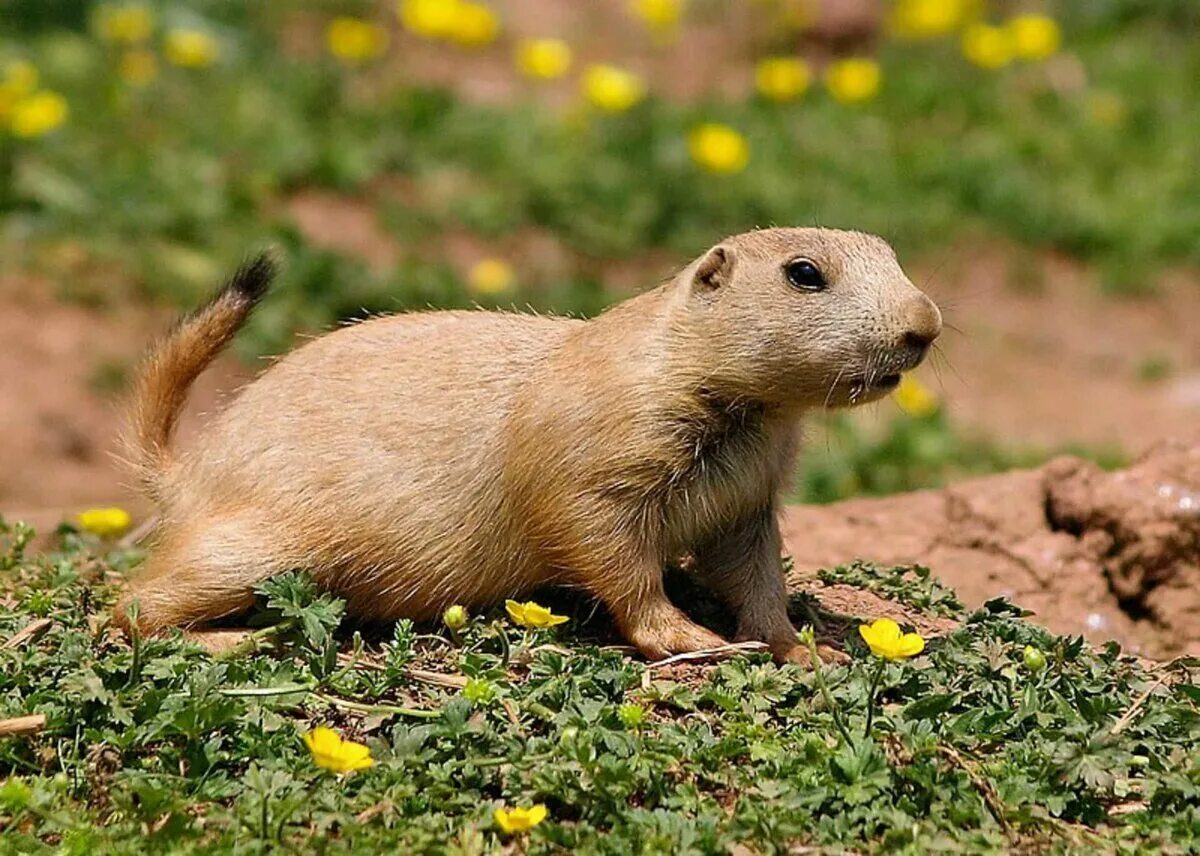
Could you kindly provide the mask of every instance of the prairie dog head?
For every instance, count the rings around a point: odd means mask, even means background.
[[[676,282],[688,333],[698,337],[696,352],[703,353],[713,391],[734,397],[752,397],[767,403],[804,407],[851,406],[879,399],[897,387],[902,373],[918,366],[943,327],[939,308],[906,277],[890,245],[876,236],[856,232],[809,228],[777,228],[745,233],[722,241],[685,269]]]

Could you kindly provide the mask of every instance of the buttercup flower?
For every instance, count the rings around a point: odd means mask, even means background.
[[[524,603],[520,603],[511,599],[505,601],[505,607],[508,614],[515,623],[524,627],[536,629],[543,629],[559,625],[569,620],[567,616],[555,615],[547,608],[531,601]]]
[[[359,64],[380,56],[388,45],[388,34],[384,28],[374,23],[359,18],[340,16],[330,22],[326,30],[326,41],[330,53],[341,61],[351,64]]]
[[[629,71],[607,64],[595,64],[588,67],[584,72],[582,80],[583,91],[588,101],[601,110],[614,113],[627,111],[645,97],[646,87],[641,77]]]
[[[83,511],[77,517],[77,523],[83,530],[103,538],[119,536],[129,529],[133,519],[127,511],[118,507],[109,507],[105,508],[94,508]]]
[[[540,803],[527,808],[497,808],[494,812],[495,823],[507,834],[517,834],[525,832],[542,822],[548,814],[547,807]]]
[[[1039,649],[1030,645],[1026,645],[1023,650],[1022,655],[1023,663],[1028,670],[1035,673],[1044,669],[1047,664],[1046,658],[1043,652]]]
[[[826,87],[835,99],[844,103],[856,103],[868,101],[875,96],[880,88],[882,77],[880,66],[873,60],[865,58],[851,58],[832,63],[827,70],[825,76]]]
[[[892,394],[893,398],[902,411],[908,415],[919,418],[930,415],[938,409],[939,404],[937,396],[912,375],[907,374],[902,377],[900,384]]]
[[[14,60],[7,63],[3,68],[3,75],[0,79],[0,121],[6,120],[11,114],[16,104],[35,90],[39,80],[38,70],[30,62],[23,60]]]
[[[901,37],[919,39],[935,38],[949,34],[961,26],[968,12],[968,0],[899,0],[894,7],[889,22],[892,32]]]
[[[523,40],[517,45],[515,56],[517,66],[524,75],[532,79],[547,80],[559,78],[568,71],[572,62],[572,50],[564,40],[549,38]]]
[[[374,764],[369,747],[352,741],[344,740],[337,732],[327,727],[319,726],[302,737],[309,750],[316,765],[325,769],[338,773],[345,773],[370,767]]]
[[[215,39],[207,33],[197,30],[178,29],[167,32],[164,44],[164,54],[169,62],[182,68],[204,68],[213,64],[218,57],[219,47]]]
[[[677,26],[682,16],[684,0],[630,0],[631,11],[650,28],[660,31],[669,31]]]
[[[965,30],[962,40],[962,50],[965,57],[971,62],[979,67],[991,70],[1000,68],[1010,63],[1013,57],[1013,47],[1011,33],[1007,28],[984,24],[974,24]]]
[[[1061,31],[1056,21],[1048,16],[1035,14],[1016,15],[1007,22],[1007,29],[1010,35],[1012,51],[1018,58],[1030,61],[1042,60],[1054,54],[1061,44]]]
[[[468,285],[473,292],[483,295],[495,295],[509,291],[515,283],[515,274],[511,266],[504,260],[497,258],[487,258],[480,261],[473,266],[468,275]]]
[[[400,0],[397,9],[401,24],[408,30],[416,35],[429,39],[449,38],[455,26],[462,0]]]
[[[443,612],[442,619],[447,628],[453,631],[459,630],[466,626],[469,619],[469,615],[466,609],[462,606],[456,604],[449,607]]]
[[[97,34],[104,40],[112,43],[126,45],[136,45],[146,42],[152,33],[154,24],[153,13],[149,7],[140,4],[104,5],[96,13],[94,24]]]
[[[905,659],[919,654],[924,648],[924,639],[917,633],[903,633],[895,621],[882,617],[869,625],[860,625],[859,630],[861,636],[868,645],[872,653],[887,660],[896,660]]]
[[[757,90],[763,97],[780,102],[796,99],[809,88],[811,81],[811,72],[807,63],[798,57],[780,56],[763,59],[757,65],[755,71],[755,82]]]
[[[744,137],[736,130],[726,125],[715,123],[707,123],[697,127],[690,133],[688,143],[691,157],[700,167],[717,174],[732,174],[744,169],[749,159],[749,146]]]
[[[158,60],[153,52],[145,49],[134,49],[123,54],[118,65],[118,75],[125,83],[135,86],[144,86],[150,83],[158,74]]]
[[[479,2],[457,2],[457,9],[449,34],[450,39],[462,47],[471,48],[483,47],[494,41],[500,29],[500,20],[491,7]]]

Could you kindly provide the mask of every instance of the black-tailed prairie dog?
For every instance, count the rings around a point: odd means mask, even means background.
[[[119,623],[135,599],[140,632],[202,625],[250,607],[255,586],[275,573],[299,568],[346,601],[349,614],[376,619],[432,619],[451,603],[482,607],[548,584],[578,588],[603,601],[625,637],[649,658],[721,645],[723,639],[687,618],[663,593],[663,566],[682,556],[734,612],[738,638],[764,641],[778,659],[801,656],[787,611],[777,516],[779,494],[791,481],[800,418],[806,409],[852,405],[880,398],[922,360],[941,327],[940,311],[905,277],[889,244],[865,233],[784,227],[750,232],[724,240],[667,282],[587,320],[483,311],[421,312],[376,318],[321,336],[279,360],[239,393],[191,448],[175,453],[169,439],[191,383],[235,333],[268,287],[274,267],[266,256],[246,264],[211,302],[186,319],[150,354],[137,384],[128,452],[163,515],[147,563],[116,609]]]

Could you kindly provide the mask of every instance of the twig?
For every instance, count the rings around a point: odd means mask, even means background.
[[[677,654],[658,661],[654,661],[646,664],[646,669],[658,669],[678,662],[713,659],[722,659],[742,652],[766,650],[770,647],[761,642],[741,642],[739,643],[732,643],[715,648]]]
[[[43,713],[0,720],[0,736],[25,736],[39,733],[44,729],[46,722],[46,717]]]
[[[363,824],[386,812],[394,809],[394,804],[388,800],[384,800],[373,805],[362,811],[355,816],[356,823]]]
[[[52,619],[46,618],[41,618],[31,622],[19,630],[3,644],[4,649],[16,648],[23,643],[34,639],[38,637],[51,627],[53,623]]]
[[[420,718],[433,719],[442,716],[441,710],[425,710],[391,705],[369,704],[354,702],[319,693],[314,692],[310,694],[313,699],[350,711],[367,714],[392,714]]]
[[[152,533],[159,523],[159,517],[154,515],[144,521],[132,530],[126,534],[117,542],[117,546],[122,549],[127,549],[139,543]]]
[[[402,671],[405,676],[420,682],[455,689],[463,689],[469,680],[461,675],[440,673],[412,667],[406,667]],[[386,666],[372,661],[360,659],[356,665],[360,667],[375,671],[385,671]],[[342,654],[339,657],[339,662],[345,662],[351,659],[350,655]]]
[[[1131,724],[1134,718],[1154,691],[1164,684],[1169,677],[1169,673],[1164,673],[1134,701],[1126,712],[1118,719],[1109,732],[1109,737],[1115,737]]]
[[[1006,834],[1011,834],[1012,829],[1005,815],[1004,805],[999,799],[991,783],[969,765],[967,761],[952,747],[940,744],[936,747],[941,754],[966,773],[972,784],[980,794],[989,810],[1000,826]]]

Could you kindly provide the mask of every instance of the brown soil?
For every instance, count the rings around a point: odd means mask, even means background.
[[[886,564],[924,564],[955,589],[970,608],[1000,594],[1035,612],[1038,620],[1058,633],[1084,635],[1096,642],[1114,638],[1130,650],[1157,657],[1200,654],[1200,444],[1164,443],[1127,469],[1108,474],[1076,458],[1060,458],[1037,470],[1014,472],[967,481],[944,490],[789,509],[784,522],[785,548],[796,560],[791,585],[807,589],[816,570],[863,558]]]

